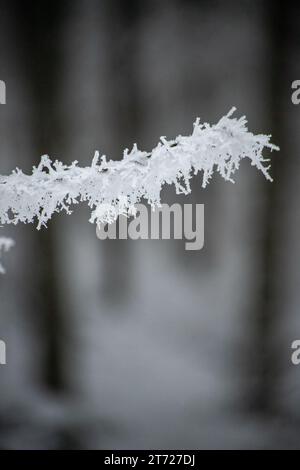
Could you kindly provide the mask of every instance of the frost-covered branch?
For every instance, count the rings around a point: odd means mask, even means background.
[[[249,158],[252,165],[262,172],[266,178],[270,180],[268,161],[263,156],[264,149],[279,150],[276,146],[270,143],[270,136],[254,135],[247,130],[245,117],[237,119],[232,116],[236,108],[233,109],[215,125],[201,124],[199,119],[196,120],[192,134],[188,136],[179,136],[174,140],[168,141],[162,136],[158,145],[150,152],[140,151],[135,144],[130,152],[126,148],[122,161],[107,161],[105,156],[100,158],[97,151],[90,167],[80,168],[75,160],[69,167],[58,161],[52,162],[48,156],[43,156],[38,167],[34,167],[31,175],[27,175],[17,168],[10,176],[0,176],[0,223],[4,224],[21,222],[30,223],[37,219],[38,227],[45,226],[54,213],[64,210],[70,215],[70,205],[83,201],[87,202],[92,211],[90,222],[103,223],[112,223],[121,214],[135,214],[135,205],[144,197],[153,207],[160,204],[160,195],[163,184],[175,184],[176,192],[187,194],[191,191],[189,183],[193,175],[203,171],[202,187],[205,188],[216,170],[224,179],[233,182],[232,177],[243,158]]]
[[[13,240],[9,238],[4,237],[0,237],[0,259],[3,252],[5,252],[9,251],[14,245],[15,244]],[[4,274],[5,272],[5,270],[3,266],[0,261],[0,274]]]

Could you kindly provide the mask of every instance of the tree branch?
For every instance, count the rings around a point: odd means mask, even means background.
[[[263,149],[280,150],[277,146],[270,143],[270,136],[254,135],[247,130],[245,116],[238,119],[232,117],[235,107],[215,125],[201,124],[197,118],[191,136],[178,136],[175,140],[167,141],[163,136],[151,153],[140,151],[135,144],[130,152],[126,149],[121,161],[107,161],[105,156],[99,157],[99,152],[96,152],[90,167],[81,168],[75,160],[69,167],[58,161],[52,162],[48,156],[43,156],[38,167],[34,167],[31,175],[27,175],[17,168],[10,176],[0,176],[0,224],[30,223],[37,219],[37,229],[45,226],[55,212],[65,210],[67,214],[71,213],[70,205],[85,201],[92,210],[90,223],[112,223],[121,214],[135,214],[135,204],[144,198],[154,207],[160,204],[160,195],[163,184],[175,184],[176,192],[187,194],[191,191],[189,182],[193,175],[203,171],[202,187],[206,188],[215,170],[226,180],[233,182],[232,177],[243,158],[249,158],[252,165],[262,172],[267,179],[272,181],[269,172],[268,160],[263,157]]]

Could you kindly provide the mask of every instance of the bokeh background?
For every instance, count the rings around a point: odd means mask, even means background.
[[[28,172],[44,152],[67,163],[77,159],[81,165],[89,165],[95,149],[117,160],[123,149],[137,142],[142,149],[153,149],[161,135],[170,137],[191,132],[196,116],[213,124],[234,105],[238,108],[237,115],[246,115],[252,132],[270,134],[282,150],[272,156],[272,185],[245,160],[233,186],[216,177],[205,191],[200,188],[200,178],[195,178],[191,197],[176,197],[173,188],[164,189],[163,201],[205,203],[205,248],[198,252],[184,250],[184,241],[98,241],[86,207],[76,208],[72,217],[55,215],[47,230],[36,231],[33,226],[3,227],[0,234],[16,239],[16,247],[3,259],[8,273],[0,278],[0,338],[7,342],[7,365],[0,368],[0,447],[4,449],[225,448],[300,448],[300,368],[291,364],[291,342],[300,338],[299,201],[300,169],[300,108],[291,103],[291,82],[300,78],[300,9],[296,2],[259,0],[232,1],[184,0],[48,0],[0,1],[0,79],[7,83],[7,105],[0,105],[0,173],[8,174],[17,166]]]

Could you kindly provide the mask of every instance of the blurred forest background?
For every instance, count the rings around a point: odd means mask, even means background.
[[[8,174],[17,166],[28,172],[44,152],[67,163],[77,159],[81,165],[89,165],[95,149],[116,159],[136,141],[142,149],[151,150],[162,134],[170,137],[191,132],[196,116],[213,124],[234,105],[238,115],[246,114],[251,132],[271,134],[282,151],[272,156],[272,174],[276,181],[271,185],[245,161],[233,185],[216,178],[204,192],[197,177],[193,183],[193,194],[187,198],[176,197],[172,187],[164,190],[164,201],[205,203],[205,247],[201,252],[185,251],[182,241],[98,241],[94,226],[88,223],[89,210],[77,207],[72,217],[55,216],[47,229],[38,232],[31,226],[3,227],[0,234],[14,237],[17,246],[3,259],[8,273],[0,279],[0,338],[7,342],[7,365],[0,368],[0,448],[24,449],[151,448],[300,448],[300,369],[291,364],[291,342],[300,337],[299,243],[300,235],[299,191],[300,177],[300,108],[291,103],[291,82],[300,78],[300,6],[296,2],[263,0],[224,1],[216,0],[72,0],[0,1],[0,79],[7,83],[7,104],[0,106],[0,174]]]

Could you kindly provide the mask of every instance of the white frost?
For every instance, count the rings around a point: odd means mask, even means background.
[[[232,177],[243,158],[249,158],[252,165],[262,172],[267,179],[272,181],[268,171],[267,160],[263,156],[264,149],[279,150],[276,146],[270,143],[270,136],[262,135],[255,135],[248,131],[245,117],[237,119],[232,116],[236,108],[234,108],[215,125],[201,124],[199,119],[196,120],[192,134],[188,136],[180,136],[168,142],[163,136],[155,148],[150,152],[140,151],[135,144],[131,151],[125,150],[122,161],[107,161],[105,156],[100,157],[97,151],[90,167],[81,168],[75,160],[69,167],[58,161],[52,162],[48,156],[43,156],[38,167],[34,167],[31,175],[27,175],[17,168],[10,176],[0,176],[0,223],[4,224],[21,222],[30,223],[37,219],[39,229],[47,223],[54,213],[63,210],[70,214],[70,206],[84,200],[92,210],[90,222],[99,224],[114,222],[120,214],[135,214],[135,205],[143,198],[153,206],[160,205],[160,195],[163,184],[175,184],[176,192],[187,194],[191,191],[189,182],[193,175],[203,171],[202,187],[206,188],[215,170],[226,180],[233,182]]]

